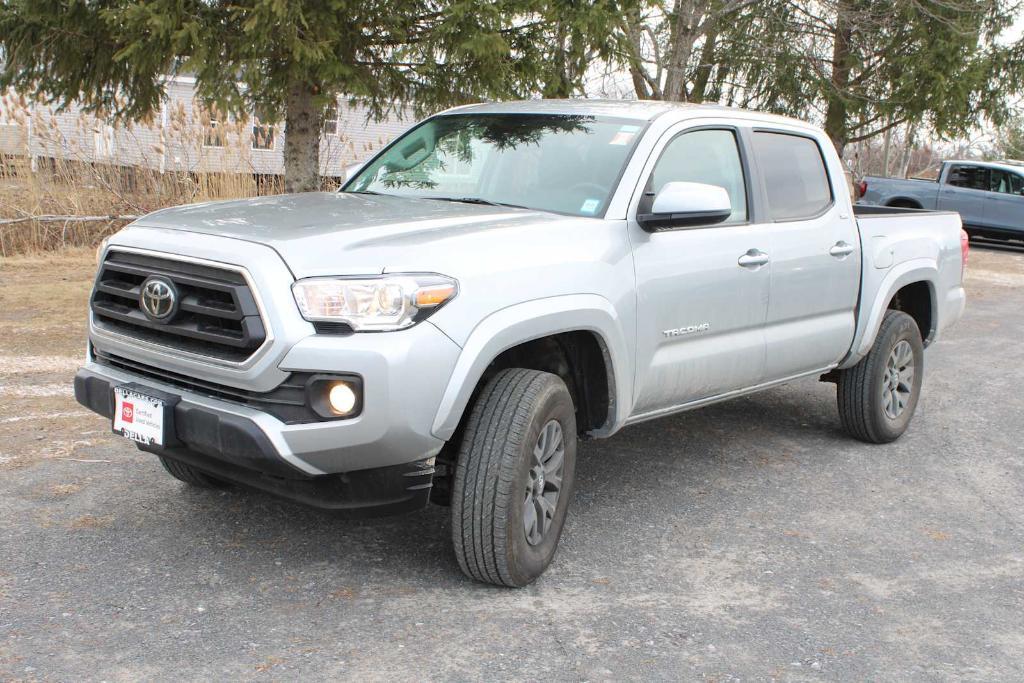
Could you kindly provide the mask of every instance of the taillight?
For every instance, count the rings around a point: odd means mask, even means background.
[[[962,267],[966,267],[968,261],[970,248],[969,241],[969,236],[965,229],[961,229],[961,236],[960,234],[961,241],[962,263]]]
[[[858,188],[859,192],[859,197],[862,198],[865,196],[868,188],[867,180],[862,180],[859,184]]]

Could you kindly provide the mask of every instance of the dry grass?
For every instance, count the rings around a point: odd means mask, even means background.
[[[218,114],[196,108],[197,116],[180,104],[170,110],[165,125],[147,121],[114,126],[94,116],[82,114],[73,119],[38,105],[31,107],[25,98],[8,94],[0,97],[0,257],[73,246],[92,246],[128,222],[123,217],[138,216],[160,208],[201,201],[249,197],[283,192],[283,180],[278,176],[256,175],[252,157],[252,122],[243,120],[220,124],[213,135],[207,122]],[[116,140],[117,153],[104,163],[96,161],[107,140]],[[221,145],[215,149],[203,144],[212,139]],[[67,219],[62,217],[101,217],[97,220]],[[41,220],[56,215],[62,219]],[[113,159],[131,166],[111,163]]]
[[[29,466],[39,460],[80,457],[78,451],[93,444],[113,440],[106,423],[75,403],[72,393],[72,377],[84,358],[88,298],[95,271],[94,250],[78,248],[55,253],[39,254],[0,259],[0,477],[8,476],[5,471]],[[51,491],[54,496],[72,494],[71,488]]]

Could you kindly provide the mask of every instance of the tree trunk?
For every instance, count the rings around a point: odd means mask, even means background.
[[[847,108],[846,97],[851,71],[851,41],[853,32],[851,10],[847,0],[840,0],[837,4],[830,85],[827,94],[827,107],[825,125],[825,130],[832,140],[839,155],[843,154],[849,135],[847,128]]]
[[[686,101],[688,94],[686,90],[687,73],[686,72],[695,44],[700,32],[699,25],[703,16],[703,8],[698,8],[698,0],[677,0],[674,7],[675,19],[671,32],[671,39],[664,92],[664,100],[677,102]]]
[[[644,72],[644,66],[642,61],[643,47],[643,32],[641,26],[642,19],[635,9],[629,16],[626,23],[625,33],[629,47],[628,62],[628,68],[637,99],[643,100],[652,99],[660,99],[660,93],[649,87],[648,80]]]
[[[905,146],[900,168],[900,176],[906,178],[910,177],[909,171],[911,162],[913,155],[916,142],[916,135],[917,129],[915,124],[912,123],[907,125],[907,130],[905,138]]]
[[[300,81],[294,81],[289,85],[286,97],[284,152],[285,191],[289,193],[316,191],[320,189],[319,149],[321,111],[315,106],[313,88],[310,84]]]
[[[648,100],[653,98],[653,94],[646,83],[641,72],[641,67],[634,63],[630,63],[629,68],[631,78],[637,100]]]
[[[882,176],[889,177],[890,175],[891,146],[892,142],[892,129],[890,128],[884,133],[883,140],[883,165]]]
[[[716,61],[716,44],[718,37],[718,29],[713,23],[711,28],[705,32],[704,44],[701,53],[700,63],[697,68],[690,102],[699,103],[704,102],[708,95],[708,85],[711,73]],[[708,20],[715,23],[714,17]]]

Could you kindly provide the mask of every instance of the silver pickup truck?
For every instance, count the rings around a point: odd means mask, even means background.
[[[936,180],[887,178],[868,176],[860,184],[861,204],[899,208],[955,211],[960,214],[968,234],[1000,239],[1024,239],[1024,162],[945,161]]]
[[[493,584],[523,586],[542,574],[554,555],[572,495],[579,439],[606,437],[632,425],[809,376],[836,382],[840,422],[853,437],[872,443],[892,442],[907,429],[922,387],[924,349],[963,312],[966,241],[957,214],[852,207],[839,158],[822,130],[795,120],[720,107],[596,101],[536,101],[460,107],[424,120],[369,161],[337,193],[314,193],[184,206],[150,214],[116,234],[102,248],[90,309],[88,359],[74,380],[77,400],[110,420],[114,430],[158,456],[169,474],[196,487],[217,487],[233,482],[348,515],[396,514],[434,502],[450,506],[455,553],[466,575]]]

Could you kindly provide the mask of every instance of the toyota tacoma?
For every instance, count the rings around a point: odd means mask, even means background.
[[[88,358],[74,380],[77,401],[109,419],[115,431],[158,457],[169,474],[197,488],[239,484],[354,517],[400,513],[434,503],[450,506],[454,553],[467,576],[495,584],[520,587],[536,579],[552,561],[572,498],[579,440],[608,437],[627,426],[811,376],[836,383],[840,422],[852,437],[875,444],[893,441],[907,429],[921,393],[925,348],[962,314],[967,243],[957,213],[852,206],[840,159],[823,131],[800,121],[728,108],[657,103],[545,100],[458,107],[422,121],[356,170],[339,191],[208,203],[160,210],[134,222],[103,244],[89,308]]]

